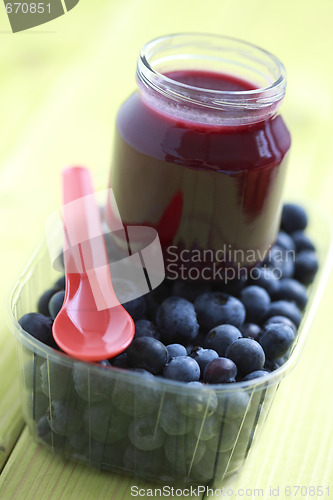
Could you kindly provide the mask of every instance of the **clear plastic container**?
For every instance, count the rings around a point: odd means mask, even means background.
[[[9,295],[7,310],[10,327],[17,340],[22,406],[24,417],[33,438],[54,452],[67,458],[80,460],[100,469],[127,473],[149,479],[180,484],[208,484],[219,487],[224,479],[237,471],[242,467],[251,448],[258,438],[280,383],[298,362],[328,275],[328,268],[333,256],[330,228],[323,218],[313,210],[308,210],[310,221],[308,233],[316,244],[321,267],[309,291],[309,302],[294,344],[285,364],[267,376],[246,382],[205,386],[202,390],[158,377],[147,379],[139,373],[77,361],[37,341],[19,326],[18,319],[24,314],[36,310],[37,299],[60,275],[52,269],[45,241],[41,243]]]

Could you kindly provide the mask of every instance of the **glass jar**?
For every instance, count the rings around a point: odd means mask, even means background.
[[[275,56],[260,48],[237,39],[221,36],[201,34],[176,34],[151,41],[144,46],[138,59],[137,70],[138,90],[131,95],[121,107],[117,116],[117,127],[109,186],[113,189],[122,221],[126,225],[150,226],[157,229],[164,254],[166,273],[171,279],[222,279],[231,268],[237,275],[264,260],[267,251],[276,239],[281,213],[283,184],[285,179],[287,153],[290,147],[290,135],[281,117],[277,112],[285,93],[286,83],[285,68]],[[106,220],[112,218],[110,207],[107,203]]]

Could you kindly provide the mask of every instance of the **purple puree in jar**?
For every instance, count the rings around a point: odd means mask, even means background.
[[[219,267],[236,266],[251,267],[263,259],[268,247],[274,242],[280,221],[281,197],[286,171],[286,155],[290,146],[290,135],[281,116],[274,111],[254,120],[222,123],[213,113],[222,113],[213,109],[210,119],[200,119],[201,110],[194,101],[185,102],[185,112],[180,112],[176,101],[169,101],[162,96],[158,99],[151,99],[151,94],[133,93],[120,109],[117,118],[117,131],[110,180],[124,225],[147,225],[157,229],[164,254],[167,274],[175,273],[181,264],[200,269],[212,265],[212,258]],[[160,76],[178,83],[198,89],[239,92],[254,90],[259,87],[237,77],[215,71],[187,70],[168,71]],[[245,108],[244,118],[249,112]]]

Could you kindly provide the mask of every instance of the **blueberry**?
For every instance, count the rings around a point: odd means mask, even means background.
[[[186,392],[185,392],[177,397],[177,403],[182,414],[191,417],[201,419],[214,413],[217,407],[217,400],[216,393],[206,385],[197,381],[189,382],[186,386]]]
[[[218,399],[217,413],[222,416],[225,421],[232,421],[243,418],[249,407],[250,398],[246,391],[238,390],[234,392],[230,392],[230,394],[220,395]]]
[[[50,300],[53,295],[59,291],[57,288],[53,288],[46,290],[40,297],[37,304],[37,308],[38,312],[46,316],[49,316],[49,312],[48,305]]]
[[[278,245],[274,245],[269,251],[267,255],[265,260],[265,264],[270,268],[271,268],[274,274],[278,278],[288,278],[293,276],[294,270],[295,252],[291,250],[286,250]]]
[[[193,465],[192,475],[196,482],[200,482],[200,484],[206,483],[212,480],[214,481],[215,477],[218,478],[224,477],[229,468],[230,460],[230,453],[219,453],[213,452],[209,449],[207,447],[202,459],[198,463]]]
[[[275,292],[274,297],[275,301],[280,299],[295,302],[300,309],[304,309],[307,303],[308,298],[307,297],[307,292],[305,286],[295,279],[286,278],[279,281],[279,289]]]
[[[290,326],[280,323],[273,323],[264,327],[259,339],[260,344],[263,348],[268,359],[274,360],[279,358],[286,354],[292,344],[294,340],[294,332]]]
[[[83,424],[84,428],[90,437],[97,441],[110,444],[118,441],[127,435],[130,418],[122,413],[110,404],[100,404],[96,405],[89,405],[85,410],[83,417]]]
[[[171,344],[167,346],[166,345],[168,351],[169,359],[180,356],[187,356],[187,351],[185,347],[183,345],[179,344]]]
[[[73,375],[74,387],[78,395],[84,400],[90,402],[95,402],[102,401],[111,397],[112,386],[110,374],[110,370],[107,369],[95,370],[88,369],[86,365],[77,363],[75,363],[73,367]]]
[[[308,250],[315,251],[315,247],[313,243],[310,239],[302,230],[294,231],[291,235],[294,241],[296,252],[299,252],[303,250]]]
[[[169,435],[181,436],[187,434],[192,430],[193,424],[193,419],[188,417],[184,415],[175,403],[177,402],[173,399],[166,397],[163,404],[159,417],[160,417],[159,423],[163,430]]]
[[[157,427],[154,419],[150,417],[145,417],[138,419],[133,419],[129,426],[128,431],[128,436],[132,444],[139,449],[145,451],[154,450],[162,446],[165,438],[165,433],[161,427]]]
[[[292,302],[287,301],[283,300],[278,300],[280,301],[275,301],[271,303],[266,314],[266,320],[273,316],[284,316],[288,318],[298,327],[301,321],[301,313],[298,307]]]
[[[205,443],[191,436],[187,435],[183,437],[170,435],[166,439],[164,445],[165,454],[170,463],[174,464],[175,468],[180,469],[184,473],[186,473],[186,466],[188,466],[199,462],[203,456],[206,448]]]
[[[277,290],[278,286],[278,277],[274,274],[273,270],[268,267],[257,267],[259,268],[254,268],[250,271],[248,280],[248,284],[258,286],[263,288],[271,295]]]
[[[52,296],[49,302],[48,309],[49,307],[49,312],[50,316],[54,319],[58,314],[63,304],[65,296],[65,291],[59,291]]]
[[[26,314],[20,318],[18,322],[22,328],[24,330],[38,340],[51,347],[57,347],[52,334],[52,326],[53,322],[51,317],[47,317],[40,313],[33,313],[35,312]]]
[[[249,373],[241,380],[246,381],[251,380],[257,378],[267,375],[270,372],[266,370],[256,370],[254,371]]]
[[[248,338],[242,338],[237,340],[231,344],[228,348],[226,352],[226,357],[232,360],[237,366],[237,370],[241,375],[245,375],[253,371],[262,369],[264,365],[265,361],[265,354],[263,349],[261,345],[256,341],[252,339]]]
[[[224,324],[225,325],[220,325],[211,330],[206,336],[204,346],[208,349],[212,349],[217,352],[219,357],[224,357],[227,347],[233,342],[237,339],[243,337],[239,329],[232,325]]]
[[[228,451],[232,449],[236,444],[239,432],[239,424],[235,422],[231,421],[232,422],[223,422],[223,425],[221,435],[221,439],[213,437],[206,442],[207,448],[212,451],[217,452],[217,451],[222,452]]]
[[[88,448],[89,450],[89,436],[86,432],[82,432],[82,428],[79,432],[75,432],[69,436],[68,437],[68,442],[73,449],[77,452],[85,453]]]
[[[160,305],[164,300],[170,296],[171,292],[171,282],[165,279],[159,286],[150,292],[145,295],[144,297],[146,304],[146,313],[150,320],[154,322],[156,321],[156,316],[157,310]]]
[[[211,361],[205,368],[203,378],[205,382],[213,384],[225,383],[234,382],[237,374],[237,368],[235,364],[232,360],[223,357],[219,357]]]
[[[254,323],[245,323],[239,327],[240,331],[243,337],[247,338],[251,338],[257,341],[258,341],[260,332],[261,332],[261,327],[258,325]]]
[[[123,306],[133,319],[135,321],[142,319],[144,319],[146,312],[146,303],[144,297],[141,296],[122,304]]]
[[[67,436],[75,432],[79,431],[82,424],[81,413],[75,405],[71,405],[64,401],[60,401],[52,400],[49,408],[47,413],[47,417],[51,430],[55,433],[61,436]]]
[[[275,244],[282,248],[286,250],[295,250],[295,244],[293,239],[292,236],[287,233],[283,231],[279,231],[277,237]]]
[[[168,359],[168,352],[164,344],[163,344],[157,339],[149,337],[140,337],[133,340],[127,350],[127,358],[130,366],[136,368],[142,368],[154,374],[162,373],[161,372]]]
[[[158,339],[159,335],[158,336],[158,331],[155,325],[150,321],[144,319],[140,319],[135,322],[135,338],[144,337],[153,337]]]
[[[304,230],[308,222],[308,218],[306,212],[302,206],[295,204],[284,204],[282,211],[281,224],[281,228],[288,233],[292,233],[293,231],[300,230]]]
[[[123,368],[125,369],[129,367],[128,361],[127,354],[128,353],[124,352],[115,357],[110,360],[111,365],[116,367],[119,368]]]
[[[281,323],[285,324],[289,326],[293,329],[294,333],[296,333],[297,329],[296,325],[290,319],[285,316],[276,315],[271,317],[264,323],[264,327],[270,324],[277,323]]]
[[[199,327],[194,307],[192,303],[180,297],[172,296],[163,301],[163,302],[158,309],[156,317],[156,323],[162,337],[168,344],[176,342],[186,345],[192,341],[198,333]]]
[[[197,297],[203,293],[209,292],[211,288],[208,282],[194,282],[189,280],[185,281],[178,280],[173,284],[172,289],[171,295],[176,296],[182,297],[191,302],[194,302]]]
[[[40,366],[41,382],[42,392],[51,399],[62,400],[68,399],[69,397],[74,391],[71,367],[67,365],[48,359]]]
[[[318,264],[318,260],[315,252],[310,250],[303,250],[296,254],[295,263],[295,270],[294,277],[298,280],[305,285],[308,285],[312,283],[318,270],[319,265]]]
[[[141,418],[142,417],[153,413],[159,406],[161,397],[157,390],[156,386],[155,377],[151,373],[141,369],[135,369],[135,382],[129,379],[120,377],[116,380],[113,391],[112,398],[113,403],[119,410],[127,415]]]
[[[264,369],[271,372],[279,368],[284,364],[286,360],[286,356],[283,356],[283,357],[275,359],[275,360],[266,359],[265,366],[264,364]]]
[[[50,446],[54,448],[62,449],[65,444],[65,437],[54,433],[50,428],[49,421],[45,414],[39,421],[37,427],[37,436]]]
[[[214,359],[218,358],[219,354],[213,349],[207,348],[209,349],[205,349],[201,347],[197,347],[192,350],[192,351],[190,355],[198,364],[200,368],[201,378],[203,375],[203,373],[207,365]]]
[[[221,420],[219,416],[214,414],[209,417],[206,417],[203,421],[200,419],[195,419],[193,429],[195,435],[200,440],[206,441],[211,439],[214,437],[219,435],[221,427]]]
[[[65,275],[62,275],[54,284],[54,288],[58,290],[57,291],[65,290],[66,284],[66,280]]]
[[[197,362],[192,358],[188,356],[180,356],[171,359],[165,366],[163,370],[163,377],[171,379],[186,382],[197,381],[200,377],[200,368]]]
[[[265,289],[258,286],[248,286],[242,290],[240,295],[240,299],[244,305],[246,310],[246,321],[249,322],[260,323],[264,317],[267,311],[268,307],[270,303],[270,297],[268,293]]]
[[[221,324],[230,324],[239,327],[244,321],[246,312],[243,304],[236,298],[222,292],[213,292],[200,295],[195,302],[195,308],[200,326],[206,331],[208,331]]]

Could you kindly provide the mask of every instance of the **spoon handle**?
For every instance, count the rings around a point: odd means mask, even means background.
[[[101,219],[100,210],[95,198],[91,175],[89,170],[83,167],[70,167],[63,170],[62,175],[63,201],[63,217],[66,237],[64,256],[66,273],[87,273],[98,311],[120,305],[115,293],[112,284],[109,265]]]

